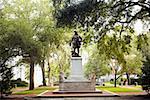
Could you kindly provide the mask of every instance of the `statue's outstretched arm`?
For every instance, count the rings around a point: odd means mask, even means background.
[[[82,42],[82,39],[79,35],[80,42]]]

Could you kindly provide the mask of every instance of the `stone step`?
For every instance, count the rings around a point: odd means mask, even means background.
[[[103,92],[101,90],[89,91],[82,90],[80,91],[62,91],[56,90],[52,92],[54,93],[52,94],[88,94],[86,93],[94,94],[98,93],[98,94]]]

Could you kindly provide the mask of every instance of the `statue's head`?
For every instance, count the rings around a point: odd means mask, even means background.
[[[75,35],[78,35],[77,31],[74,31]]]

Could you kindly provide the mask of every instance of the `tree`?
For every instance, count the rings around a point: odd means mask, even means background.
[[[111,61],[110,62],[113,72],[115,76],[115,77],[114,81],[115,79],[114,85],[116,88],[116,82],[121,76],[125,71],[126,68],[127,70],[126,62],[127,64],[127,59],[126,61],[125,56],[130,54],[131,52],[132,44],[132,40],[134,40],[134,34],[133,34],[134,32],[135,31],[130,28],[128,29],[129,28],[124,28],[125,31],[120,34],[120,30],[123,28],[121,26],[117,26],[113,28],[115,29],[109,33],[106,34],[102,39],[97,41],[98,49],[101,54],[105,54],[107,59]],[[118,77],[116,76],[119,75]]]
[[[20,1],[12,0],[11,2],[5,1],[3,1],[4,6],[3,11],[4,16],[7,20],[10,23],[7,23],[11,26],[7,27],[8,28],[6,29],[11,31],[7,34],[5,31],[3,34],[8,35],[9,39],[7,40],[3,40],[7,43],[8,42],[10,46],[15,47],[17,47],[16,48],[12,50],[16,50],[21,54],[17,54],[18,57],[18,55],[23,56],[23,57],[30,65],[30,84],[29,89],[34,89],[34,66],[36,63],[41,57],[40,49],[41,44],[36,40],[35,40],[34,36],[35,34],[35,30],[33,29],[34,25],[32,28],[33,23],[28,23],[30,22],[34,22],[30,20],[31,16],[29,15],[29,11],[33,9],[33,6],[29,5],[33,3],[26,1],[26,4],[24,1]],[[11,8],[15,8],[17,10],[15,10]],[[3,26],[4,28],[6,27],[4,26]],[[2,49],[5,50],[5,49],[6,48]],[[14,5],[11,4],[13,3]],[[26,9],[27,8],[29,9]]]
[[[6,18],[5,17],[3,12],[1,12],[2,14],[0,20],[0,26],[1,24],[0,31],[0,77],[1,75],[0,79],[1,85],[0,84],[1,92],[1,97],[3,93],[4,94],[11,94],[11,89],[13,88],[13,84],[12,84],[11,80],[13,76],[12,69],[12,68],[17,65],[14,65],[10,64],[12,60],[18,56],[22,55],[22,52],[20,52],[20,47],[19,49],[20,45],[19,47],[20,38],[16,33],[14,30],[15,30],[15,27],[12,26],[16,26],[14,25],[16,24],[10,21]]]
[[[149,95],[150,91],[150,56],[148,55],[147,54],[146,59],[143,63],[143,65],[142,70],[143,74],[141,78],[142,80],[142,84],[143,90],[145,90]]]
[[[51,54],[51,60],[50,58],[51,64],[51,68],[48,73],[49,80],[49,84],[50,82],[52,86],[53,84],[53,80],[54,78],[60,81],[60,79],[59,79],[62,72],[64,74],[63,78],[64,76],[64,78],[68,76],[69,74],[70,59],[69,61],[70,57],[70,51],[68,49],[67,45],[63,45],[61,44],[58,48],[54,48],[57,50],[54,50]],[[50,81],[51,78],[51,83]]]
[[[133,74],[140,75],[141,73],[141,68],[143,63],[142,62],[143,58],[141,53],[136,50],[134,50],[130,52],[130,54],[125,56],[126,63],[125,67],[126,66],[124,70],[126,73],[127,77],[128,85],[130,85],[130,75]]]
[[[94,35],[92,36],[93,38],[96,34],[100,40],[108,31],[115,29],[113,27],[119,24],[123,27],[132,27],[133,23],[137,20],[139,19],[145,21],[145,25],[147,23],[148,26],[149,22],[149,17],[150,13],[149,11],[150,7],[149,3],[150,3],[148,0],[139,0],[135,1],[131,0],[118,0],[120,1],[111,0],[107,1],[103,0],[84,0],[81,2],[73,3],[72,1],[68,0],[57,0],[60,2],[55,2],[53,3],[55,8],[56,8],[56,12],[55,16],[57,20],[57,25],[60,26],[74,26],[78,25],[84,28],[84,30],[90,31],[88,30],[92,28],[95,32],[96,31]],[[121,32],[120,33],[124,31],[123,29],[119,31]]]
[[[118,62],[115,58],[113,58],[110,60],[110,66],[111,66],[111,69],[114,75],[116,76],[114,77],[114,87],[116,87],[117,86],[117,81],[121,76],[122,74],[120,70],[121,70],[121,67],[120,64]],[[118,78],[117,75],[119,75]],[[120,74],[120,75],[119,74]]]
[[[39,15],[36,20],[37,20],[37,26],[36,24],[37,31],[36,29],[37,34],[36,35],[38,40],[42,45],[41,52],[42,50],[42,58],[39,63],[41,67],[42,71],[43,80],[43,84],[44,86],[46,85],[45,76],[45,61],[49,58],[51,53],[52,53],[53,49],[56,48],[60,47],[58,46],[64,43],[64,35],[61,34],[65,32],[66,32],[65,29],[60,28],[56,28],[55,25],[55,21],[52,16],[53,12],[53,10],[51,6],[49,6],[49,0],[46,1],[40,1],[40,5],[37,11],[40,13],[40,17]],[[49,65],[47,66],[50,66],[50,63],[48,63]],[[56,50],[58,49],[54,49]],[[47,62],[49,62],[48,60]]]
[[[132,34],[134,34],[134,29],[133,25],[138,19],[142,20],[144,24],[149,25],[149,17],[150,13],[149,11],[150,7],[149,3],[150,3],[148,0],[139,0],[135,1],[131,0],[117,0],[119,1],[111,0],[106,0],[108,1],[102,0],[87,0],[79,1],[76,3],[71,2],[73,1],[68,0],[62,1],[64,0],[57,0],[60,2],[54,2],[55,12],[55,17],[57,21],[57,26],[60,27],[66,26],[71,27],[76,27],[76,26],[82,29],[84,33],[84,40],[85,44],[90,43],[92,41],[96,43],[100,46],[107,41],[107,36],[105,36],[113,31],[116,33],[113,38],[110,42],[109,44],[107,42],[108,47],[114,47],[112,48],[113,50],[115,46],[108,45],[112,43],[110,43],[116,41],[117,44],[123,45],[119,47],[122,49],[116,50],[115,50],[118,56],[120,56],[122,60],[124,59],[122,51],[127,51],[129,45],[131,40],[131,34]],[[110,52],[110,48],[104,49]],[[125,33],[128,35],[121,35]],[[121,38],[115,38],[119,36]],[[106,48],[105,46],[101,49]],[[117,58],[118,61],[118,57],[114,57]],[[128,33],[132,33],[130,34],[128,34]],[[124,40],[121,39],[125,38],[124,39]],[[120,60],[119,63],[121,63]],[[125,61],[122,62],[125,63]]]
[[[32,41],[31,45],[30,43],[28,48],[30,48],[31,49],[27,49],[25,46],[24,50],[25,48],[25,53],[23,57],[25,58],[23,59],[27,61],[25,62],[28,62],[30,65],[30,79],[29,90],[33,90],[34,88],[34,69],[35,63],[36,65],[39,61],[41,57],[41,51],[40,50],[41,46],[39,46],[38,42],[34,41]]]
[[[149,17],[150,13],[149,11],[150,7],[149,3],[150,3],[148,0],[140,0],[136,1],[128,0],[118,0],[120,1],[111,0],[107,1],[103,0],[84,0],[80,2],[76,3],[74,3],[71,1],[66,0],[64,6],[61,5],[64,3],[62,0],[58,0],[62,2],[55,2],[54,4],[55,8],[57,8],[55,18],[56,16],[58,28],[59,27],[64,26],[70,26],[72,27],[77,26],[81,28],[85,31],[85,36],[84,40],[86,44],[92,41],[96,42],[100,51],[104,51],[110,59],[114,55],[117,61],[125,67],[125,63],[126,63],[124,55],[127,55],[124,53],[129,53],[130,47],[130,41],[132,40],[131,36],[134,32],[134,30],[133,25],[135,21],[139,19],[143,21],[144,23],[148,25],[149,23]],[[113,35],[113,38],[108,37],[107,34],[111,33],[113,30],[116,34]],[[125,33],[127,33],[127,35],[121,35]],[[57,7],[60,5],[62,7]],[[117,48],[116,46],[117,43]]]
[[[59,27],[66,26],[73,27],[77,26],[84,30],[85,36],[84,40],[86,44],[91,42],[92,41],[93,41],[98,44],[98,47],[100,51],[104,51],[104,53],[106,53],[110,60],[113,55],[115,58],[122,67],[123,70],[132,68],[126,68],[126,61],[124,55],[126,55],[129,53],[131,45],[130,44],[131,39],[132,41],[131,35],[128,34],[122,38],[123,34],[127,32],[128,33],[127,29],[130,29],[129,30],[132,35],[134,32],[133,24],[138,20],[142,20],[144,24],[148,26],[150,22],[149,23],[150,17],[150,1],[146,0],[139,0],[135,1],[131,0],[117,0],[119,1],[113,0],[106,0],[108,1],[102,0],[88,0],[78,1],[77,3],[73,3],[73,2],[69,0],[65,0],[65,2],[62,1],[64,0],[57,0],[60,2],[54,2],[54,7],[56,8],[56,12],[55,16],[57,20],[57,26]],[[142,39],[147,39],[147,38],[144,34],[140,35],[139,34],[138,43],[139,41],[137,49],[141,48],[141,38],[139,37],[143,36],[144,38]],[[119,24],[119,29],[115,35],[113,35],[113,38],[107,36],[107,34],[111,33],[111,31],[116,31],[116,26],[117,28]],[[120,38],[116,37],[120,34]],[[127,64],[129,64],[129,61],[127,61]]]
[[[0,72],[1,78],[0,85],[1,83],[0,88],[1,94],[1,98],[3,98],[3,94],[6,94],[7,95],[12,93],[11,89],[13,88],[13,84],[11,82],[12,76],[13,78],[12,67],[10,68],[0,66],[3,68],[0,68],[1,74]]]
[[[17,48],[22,53],[23,59],[24,61],[25,59],[26,63],[30,64],[30,84],[29,89],[34,89],[34,81],[33,77],[34,73],[34,67],[36,64],[40,64],[42,69],[43,77],[43,85],[47,85],[45,83],[44,60],[48,57],[49,53],[49,49],[52,49],[54,45],[55,46],[61,44],[63,37],[61,34],[63,32],[62,29],[55,29],[55,21],[52,17],[52,13],[53,9],[51,5],[49,5],[49,0],[41,1],[43,0],[37,1],[23,0],[21,1],[14,0],[10,1],[3,1],[4,7],[3,9],[4,15],[9,21],[14,22],[15,25],[13,25],[14,29],[14,32],[17,38],[18,35],[18,37],[16,40],[20,41],[16,43],[20,46]]]
[[[96,48],[95,50],[96,46],[93,46],[94,50],[93,48],[91,55],[89,55],[89,57],[88,61],[85,66],[85,74],[87,78],[88,76],[88,78],[93,80],[94,81],[96,80],[94,79],[101,77],[99,76],[107,75],[105,74],[110,73],[110,67],[108,67],[108,65],[109,61],[107,60],[106,59],[106,55],[100,54],[99,53],[97,49]]]
[[[38,38],[39,40],[42,44],[42,49],[41,47],[42,51],[42,58],[40,62],[41,67],[43,76],[43,86],[47,85],[46,84],[45,79],[45,61],[47,61],[49,65],[48,65],[50,68],[50,64],[48,60],[50,56],[51,53],[57,51],[60,45],[64,43],[64,36],[61,36],[61,33],[63,33],[63,30],[61,29],[56,29],[53,27],[48,27],[48,29],[47,29],[41,33],[39,35],[38,33]]]
[[[140,50],[144,58],[145,58],[143,62],[142,73],[141,78],[143,91],[144,89],[149,95],[150,91],[150,37],[149,33],[147,34],[142,34],[137,37],[138,39],[137,44],[138,42],[138,50]]]

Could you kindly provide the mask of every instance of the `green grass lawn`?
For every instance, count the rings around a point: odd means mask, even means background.
[[[21,95],[32,94],[36,94],[36,95],[41,93],[47,90],[52,91],[58,88],[54,87],[37,87],[39,88],[35,88],[34,90],[27,90],[19,92],[13,93],[16,95]]]
[[[142,88],[142,86],[141,85],[137,85],[137,86],[134,87],[136,88]]]
[[[107,90],[113,92],[142,92],[142,90],[131,88],[120,87],[116,87],[116,88],[112,86],[98,86],[95,88],[102,90]],[[40,87],[36,88],[33,90],[26,90],[19,92],[13,93],[16,95],[23,95],[32,94],[37,95],[47,90],[52,91],[58,88],[56,87],[50,87],[44,86],[46,87]]]
[[[102,90],[107,90],[113,92],[142,92],[142,90],[133,89],[129,88],[118,87],[106,86],[100,86],[95,88]]]
[[[114,84],[112,84],[109,82],[105,82],[105,84],[104,82],[105,86],[114,86]]]

